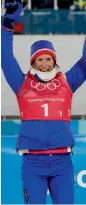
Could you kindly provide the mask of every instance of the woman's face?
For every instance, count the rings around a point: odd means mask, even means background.
[[[37,70],[39,71],[46,72],[47,71],[48,72],[52,70],[53,70],[55,62],[54,61],[54,60],[52,56],[48,54],[43,54],[45,55],[40,55],[40,56],[36,58],[32,66]]]

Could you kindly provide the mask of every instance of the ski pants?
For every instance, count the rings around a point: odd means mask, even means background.
[[[38,155],[24,154],[22,161],[22,172],[21,172],[23,188],[24,198],[24,203],[27,204],[46,204],[46,198],[48,189],[49,190],[53,204],[74,204],[74,174],[72,162],[71,158],[71,154],[67,153],[68,154],[43,155]]]

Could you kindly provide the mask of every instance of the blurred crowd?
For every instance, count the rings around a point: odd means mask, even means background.
[[[68,9],[77,11],[80,10],[78,11],[86,10],[86,0],[35,0],[37,1],[31,0],[23,0],[23,8],[26,9],[48,9],[46,8],[55,9]],[[4,9],[5,4],[5,0],[0,1],[2,2],[2,6]]]

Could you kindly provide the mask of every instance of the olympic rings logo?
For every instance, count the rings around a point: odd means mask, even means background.
[[[45,84],[46,83],[40,83],[42,82],[35,83],[33,79],[31,82],[31,87],[36,89],[37,90],[41,91],[46,89],[46,88],[50,90],[56,90],[59,86],[60,88],[61,84],[59,80],[55,79],[52,80],[52,81]]]

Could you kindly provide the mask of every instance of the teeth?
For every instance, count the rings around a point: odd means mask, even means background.
[[[48,69],[49,70],[44,70],[40,69],[40,71],[45,72],[50,70]]]

